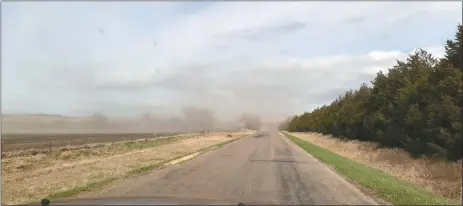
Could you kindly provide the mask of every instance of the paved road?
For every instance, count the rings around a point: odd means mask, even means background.
[[[91,195],[86,197],[134,197],[169,196],[222,199],[251,204],[353,204],[358,205],[377,204],[374,200],[366,196],[315,159],[307,154],[297,146],[276,132],[263,132],[260,137],[248,137],[232,143],[220,149],[200,155],[189,161],[150,173],[146,175],[127,180],[122,180],[100,193]]]

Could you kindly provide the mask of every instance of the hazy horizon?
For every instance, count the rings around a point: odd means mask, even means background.
[[[135,117],[150,113],[165,117],[181,117],[183,108],[190,107],[207,109],[219,120],[234,120],[245,112],[257,114],[265,121],[271,122],[284,120],[288,116],[301,113],[331,102],[339,95],[350,89],[358,88],[362,83],[369,83],[379,71],[385,72],[399,60],[403,60],[417,48],[424,48],[437,57],[443,56],[445,39],[454,35],[456,24],[461,23],[461,2],[306,2],[46,2],[2,2],[2,114],[53,114],[67,116],[89,116],[95,113],[100,113],[110,117]]]

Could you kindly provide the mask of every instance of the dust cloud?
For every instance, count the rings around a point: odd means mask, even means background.
[[[203,132],[226,131],[239,131],[245,129],[259,130],[263,124],[260,119],[259,115],[246,112],[241,113],[239,117],[231,119],[225,119],[218,117],[215,111],[207,108],[192,106],[185,106],[179,110],[180,115],[167,115],[148,111],[144,112],[140,115],[136,115],[129,117],[117,117],[106,115],[100,112],[97,112],[90,116],[85,116],[75,117],[58,115],[42,114],[2,114],[2,133],[153,133],[176,132]]]

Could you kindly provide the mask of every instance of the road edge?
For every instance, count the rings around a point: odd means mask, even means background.
[[[400,179],[389,174],[388,173],[375,168],[344,157],[336,153],[295,136],[285,132],[279,133],[302,149],[308,154],[312,152],[307,150],[314,150],[315,154],[314,155],[310,154],[333,171],[344,177],[346,181],[350,182],[351,184],[378,201],[381,204],[396,205],[413,204],[411,205],[441,204],[448,205],[459,204],[444,197],[433,194],[409,182]],[[365,179],[365,175],[369,176],[373,179]],[[355,174],[363,173],[363,176],[355,175]]]
[[[368,199],[373,202],[377,205],[394,205],[390,203],[376,196],[375,196],[373,192],[368,190],[357,183],[349,179],[335,170],[332,166],[328,165],[322,161],[315,157],[295,143],[289,139],[286,135],[281,132],[278,132],[288,144],[312,158],[317,162],[323,165],[339,180],[349,187],[351,189],[361,194],[367,199]]]

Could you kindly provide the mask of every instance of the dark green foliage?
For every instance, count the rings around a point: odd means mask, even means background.
[[[462,112],[461,108],[463,104],[462,79],[463,59],[462,45],[463,39],[463,26],[459,25],[455,40],[447,40],[445,58],[437,59],[424,50],[418,50],[404,62],[398,61],[396,65],[386,74],[379,72],[373,82],[371,88],[364,84],[357,91],[348,91],[330,104],[317,108],[311,112],[294,117],[288,122],[284,122],[280,127],[289,131],[310,131],[339,136],[350,139],[357,139],[377,142],[384,146],[404,148],[415,156],[425,155],[455,160],[462,158],[461,150],[462,144]]]

